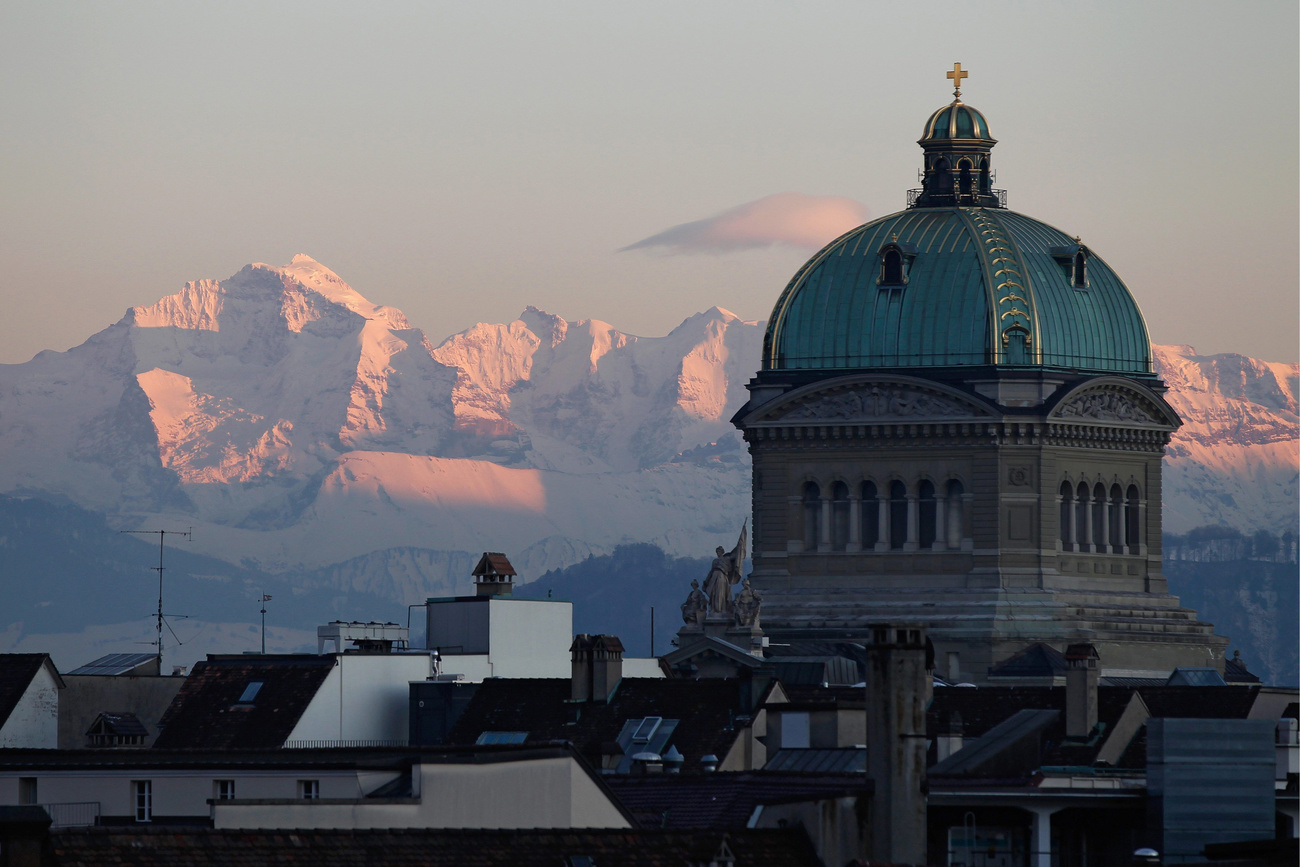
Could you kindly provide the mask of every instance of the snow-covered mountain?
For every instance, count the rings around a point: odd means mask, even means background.
[[[1221,524],[1249,533],[1261,529],[1277,534],[1296,533],[1300,476],[1300,426],[1297,414],[1297,383],[1300,365],[1272,363],[1236,354],[1201,356],[1190,345],[1154,346],[1156,370],[1170,389],[1166,396],[1185,422],[1170,442],[1164,463],[1164,526],[1167,532],[1184,533],[1196,527]]]
[[[734,532],[748,510],[748,475],[743,448],[727,420],[739,408],[761,344],[761,327],[717,308],[691,317],[665,337],[641,339],[594,320],[571,322],[532,308],[509,325],[479,325],[435,347],[395,309],[373,305],[321,264],[299,255],[283,268],[253,263],[226,281],[196,281],[151,306],[132,308],[119,322],[66,353],[43,352],[26,364],[0,366],[0,492],[63,499],[106,514],[119,527],[194,526],[193,550],[273,572],[324,570],[343,585],[373,581],[377,564],[401,562],[404,579],[388,592],[403,603],[465,585],[464,552],[505,549],[532,577],[628,541],[653,541],[671,553],[698,554]]]
[[[466,587],[468,558],[480,550],[507,550],[526,579],[627,542],[653,542],[674,556],[701,556],[733,535],[749,509],[748,455],[728,420],[746,398],[744,385],[758,365],[763,328],[717,308],[691,316],[665,337],[636,337],[597,320],[569,321],[530,307],[511,324],[479,324],[434,346],[400,311],[372,304],[317,261],[299,255],[288,266],[250,265],[225,281],[199,280],[150,306],[133,308],[118,322],[66,353],[43,352],[25,364],[0,366],[0,492],[68,501],[104,514],[119,528],[194,526],[193,551],[267,572],[301,574],[403,603]],[[1166,527],[1174,533],[1213,523],[1283,532],[1296,526],[1297,463],[1296,365],[1273,364],[1235,355],[1200,357],[1188,346],[1155,347],[1170,399],[1186,421],[1170,448],[1165,486]]]

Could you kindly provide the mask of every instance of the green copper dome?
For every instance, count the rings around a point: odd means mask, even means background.
[[[924,368],[984,365],[1152,376],[1150,343],[1143,317],[1123,282],[1097,255],[1061,231],[1029,217],[997,207],[915,207],[868,223],[833,241],[798,271],[778,300],[770,318],[764,344],[763,370],[811,370],[869,368]]]
[[[987,122],[981,112],[957,100],[935,111],[926,122],[920,144],[943,140],[974,139],[993,142]]]

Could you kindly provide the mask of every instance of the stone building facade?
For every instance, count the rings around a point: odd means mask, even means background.
[[[1181,424],[1151,366],[1150,341],[1140,312],[1120,278],[1079,239],[1005,208],[1005,193],[991,188],[988,121],[958,99],[933,114],[924,129],[925,188],[909,193],[909,209],[856,228],[817,253],[792,279],[769,318],[762,368],[749,385],[752,398],[734,418],[753,454],[753,583],[764,595],[764,631],[773,639],[859,639],[869,624],[915,622],[928,628],[941,674],[981,683],[992,666],[1035,641],[1095,644],[1109,675],[1147,676],[1183,665],[1222,667],[1226,641],[1170,595],[1161,568],[1161,458],[1171,433]]]

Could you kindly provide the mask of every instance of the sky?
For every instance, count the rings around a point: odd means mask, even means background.
[[[991,160],[1012,207],[1076,235],[1121,274],[1145,313],[1153,340],[1286,362],[1298,359],[1300,196],[1299,12],[1295,2],[725,2],[239,3],[71,3],[2,1],[0,24],[0,363],[22,362],[43,349],[63,350],[195,278],[226,278],[251,261],[282,264],[302,252],[327,265],[373,302],[398,307],[435,342],[479,322],[509,322],[530,304],[571,319],[598,318],[634,334],[662,335],[691,314],[718,304],[747,319],[764,319],[794,270],[840,229],[902,209],[921,162],[916,143],[927,115],[952,99],[945,73],[957,61],[969,72],[962,99],[984,113],[998,142]]]

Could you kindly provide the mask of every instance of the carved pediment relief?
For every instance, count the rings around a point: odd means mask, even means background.
[[[792,405],[773,415],[783,421],[807,421],[852,422],[943,420],[987,415],[986,411],[955,397],[930,389],[907,384],[880,383],[874,384],[865,383],[851,387],[842,387],[828,393],[824,392]]]
[[[1174,412],[1157,399],[1152,399],[1129,387],[1117,386],[1101,386],[1088,389],[1065,397],[1051,413],[1050,418],[1068,421],[1153,425],[1178,427],[1181,423]]]

